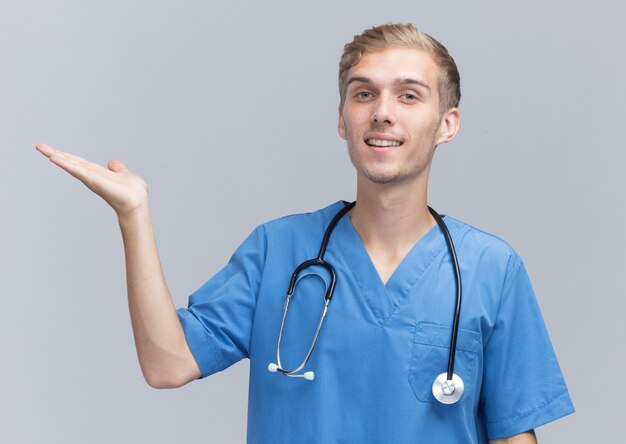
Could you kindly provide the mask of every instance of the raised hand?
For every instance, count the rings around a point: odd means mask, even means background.
[[[147,203],[148,191],[148,185],[141,177],[129,171],[119,159],[110,159],[106,168],[77,156],[62,151],[40,142],[35,148],[47,157],[52,162],[78,179],[87,187],[106,201],[115,211],[119,217],[129,215],[138,208]]]
[[[152,387],[177,387],[199,378],[201,371],[187,343],[162,270],[148,204],[148,186],[142,178],[132,173],[118,159],[111,159],[105,168],[74,155],[66,153],[42,143],[35,147],[54,163],[78,179],[107,202],[117,213],[124,243],[129,308],[137,352],[144,377]]]

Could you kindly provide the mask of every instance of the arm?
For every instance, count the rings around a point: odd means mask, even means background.
[[[94,192],[102,197],[117,213],[125,250],[127,286],[130,315],[138,357],[144,377],[150,386],[157,388],[179,387],[201,376],[201,372],[188,346],[163,274],[154,234],[148,201],[148,186],[140,177],[132,173],[118,160],[109,160],[108,169],[40,143],[36,148],[54,163],[78,179]]]
[[[163,274],[152,225],[149,207],[147,202],[132,213],[119,218],[125,250],[127,285],[129,309],[137,352],[143,375],[150,386],[157,388],[168,388],[179,387],[201,376],[200,370],[188,346]]]
[[[493,440],[488,441],[491,444],[537,444],[536,438],[534,430],[530,430],[530,431],[510,437]]]

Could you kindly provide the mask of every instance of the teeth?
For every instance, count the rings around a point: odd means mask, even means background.
[[[367,139],[366,142],[368,145],[373,146],[385,147],[392,146],[400,146],[401,142],[393,140],[370,139]]]

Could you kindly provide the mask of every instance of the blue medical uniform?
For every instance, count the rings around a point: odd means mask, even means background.
[[[337,278],[336,288],[314,352],[305,369],[316,372],[313,382],[268,372],[268,364],[276,362],[276,347],[288,283],[295,268],[304,260],[316,257],[327,224],[345,203],[341,200],[317,212],[287,216],[257,227],[235,252],[227,266],[189,297],[189,308],[177,310],[187,340],[204,378],[245,358],[250,358],[250,369],[247,442],[251,443],[485,443],[490,439],[515,435],[574,412],[574,410],[523,262],[506,242],[448,216],[443,216],[456,247],[463,283],[463,299],[456,355],[455,371],[465,382],[465,393],[457,404],[443,405],[435,400],[430,389],[436,376],[446,371],[455,299],[455,283],[452,265],[443,234],[437,224],[418,241],[384,285],[348,215],[337,222],[324,258],[335,267]],[[283,368],[292,369],[299,365],[310,345],[321,311],[324,289],[329,277],[322,271],[317,274],[308,273],[300,280],[286,322],[281,354]]]

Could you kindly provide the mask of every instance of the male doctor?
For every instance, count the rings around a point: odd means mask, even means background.
[[[257,227],[240,246],[225,267],[190,296],[189,308],[176,310],[163,275],[151,221],[146,183],[115,158],[104,168],[41,143],[36,148],[108,202],[118,214],[125,249],[129,306],[139,361],[146,381],[155,388],[173,388],[222,370],[243,358],[250,358],[250,385],[247,440],[252,443],[536,443],[533,429],[574,411],[522,260],[507,243],[447,215],[443,217],[456,249],[464,287],[454,371],[464,380],[464,393],[455,404],[441,404],[430,391],[435,376],[446,371],[455,299],[454,269],[443,233],[427,206],[428,174],[436,146],[453,140],[459,128],[460,80],[454,60],[440,43],[411,25],[391,24],[369,29],[345,46],[340,63],[339,135],[346,140],[357,178],[356,204],[337,223],[330,236],[324,259],[334,267],[338,281],[314,350],[303,371],[315,371],[313,381],[268,371],[268,364],[276,362],[276,349],[287,289],[293,270],[303,261],[315,257],[330,220],[348,204],[341,200],[317,211],[280,218]],[[311,343],[328,278],[319,272],[303,274],[288,313],[281,349],[283,368],[297,368]]]

